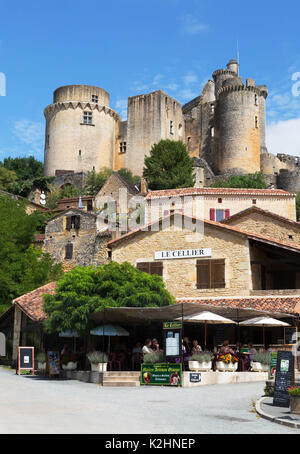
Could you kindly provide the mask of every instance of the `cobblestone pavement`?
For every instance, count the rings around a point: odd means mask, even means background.
[[[250,434],[267,433],[298,434],[299,430],[277,425],[259,417],[253,411],[253,404],[263,393],[264,383],[248,383],[225,385],[205,386],[191,389],[185,388],[154,387],[120,388],[108,388],[76,381],[49,380],[26,376],[17,376],[12,370],[0,368],[0,434],[63,433],[77,433],[132,434],[136,433],[159,434],[212,434],[237,433]]]

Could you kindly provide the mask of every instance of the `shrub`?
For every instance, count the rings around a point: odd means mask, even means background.
[[[90,363],[94,364],[103,363],[107,363],[108,361],[108,356],[105,352],[97,351],[92,351],[87,354],[87,357],[90,362]]]
[[[288,391],[291,396],[300,396],[300,387],[298,386],[294,387],[296,386],[293,386],[289,388],[288,387]]]
[[[38,362],[45,363],[46,361],[46,354],[42,352],[38,353],[36,357]]]
[[[155,352],[151,353],[148,353],[144,354],[144,363],[150,363],[152,364],[157,363],[161,363],[164,361],[164,357],[163,353],[159,352]]]
[[[254,362],[258,362],[265,365],[269,365],[270,363],[270,353],[266,351],[262,352],[259,352],[254,355],[253,360]]]
[[[212,358],[213,354],[214,353],[208,352],[198,352],[193,355],[192,356],[191,360],[194,361],[198,361],[199,363],[210,362]]]

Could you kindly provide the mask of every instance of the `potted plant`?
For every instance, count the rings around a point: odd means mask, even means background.
[[[220,354],[222,355],[218,355],[218,358],[216,362],[216,366],[218,371],[227,371],[234,372],[237,370],[238,366],[238,360],[234,355],[230,354]]]
[[[254,360],[251,366],[252,366],[252,371],[257,372],[268,372],[270,367],[270,353],[266,351],[262,351],[264,352],[259,352],[254,355]]]
[[[300,414],[300,387],[298,386],[293,386],[289,388],[288,387],[288,391],[290,396],[290,409],[291,413],[298,414]]]
[[[91,365],[91,370],[94,372],[106,372],[107,368],[108,356],[106,353],[99,351],[92,351],[87,354],[88,360],[90,361]]]
[[[77,362],[75,357],[71,355],[64,355],[62,358],[61,363],[62,365],[62,369],[66,371],[67,370],[76,370],[77,368]]]
[[[190,371],[207,371],[211,370],[212,366],[212,361],[211,359],[213,354],[210,352],[199,352],[194,354],[191,358],[188,363]]]
[[[42,372],[44,372],[46,369],[46,354],[42,352],[38,353],[36,358],[38,363],[38,370]]]
[[[164,354],[161,352],[155,352],[151,353],[148,353],[144,354],[144,358],[143,359],[144,363],[150,364],[159,363],[163,363],[164,361]]]

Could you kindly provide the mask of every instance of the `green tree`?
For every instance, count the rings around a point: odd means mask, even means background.
[[[126,168],[121,168],[123,169],[118,170],[118,174],[124,179],[133,185],[138,185],[141,179],[139,176],[134,176],[130,170]]]
[[[3,190],[9,192],[14,192],[16,189],[18,180],[17,176],[15,172],[7,169],[5,168],[0,164],[0,190]]]
[[[57,201],[65,198],[69,198],[78,197],[79,195],[79,191],[74,185],[68,184],[61,188],[57,186],[53,185],[49,185],[47,194],[46,199],[46,204],[48,208],[53,209],[57,208]]]
[[[297,193],[296,200],[296,214],[297,220],[300,220],[300,193]]]
[[[268,187],[262,172],[257,172],[253,174],[232,176],[226,179],[221,179],[215,182],[211,187],[220,188],[246,188],[265,189]]]
[[[150,152],[150,156],[145,158],[144,175],[148,182],[150,190],[168,189],[193,187],[195,183],[195,179],[193,173],[193,162],[188,153],[185,145],[182,141],[161,140],[158,144],[154,144]]]
[[[95,170],[89,172],[85,185],[83,192],[88,195],[95,196],[103,186],[109,177],[112,173],[112,170],[106,167],[102,168],[100,172],[96,172]]]
[[[56,295],[44,295],[44,310],[49,315],[45,323],[46,332],[58,332],[75,329],[79,332],[84,333],[88,332],[90,326],[89,319],[90,314],[105,307],[148,307],[169,305],[175,303],[173,296],[166,290],[162,277],[155,275],[150,275],[139,270],[128,263],[119,264],[114,262],[97,267],[77,267],[67,273],[59,280]]]
[[[33,247],[32,243],[40,221],[36,214],[26,215],[26,205],[25,201],[16,201],[10,197],[2,196],[0,198],[0,308],[0,313],[6,310],[10,305],[13,299],[36,288],[60,277],[62,273],[61,266],[54,263],[51,257],[40,250]]]

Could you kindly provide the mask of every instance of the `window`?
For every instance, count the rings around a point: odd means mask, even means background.
[[[252,202],[253,205],[256,205],[257,201],[256,199],[253,199]]]
[[[228,209],[215,209],[211,208],[210,211],[210,220],[213,221],[221,222],[224,219],[226,219],[230,217],[230,210]]]
[[[127,149],[127,143],[125,142],[120,142],[120,146],[119,151],[120,155],[122,153],[126,153]]]
[[[197,260],[197,266],[196,264],[197,272],[197,289],[206,289],[225,288],[225,259],[220,259],[218,260]]]
[[[80,149],[78,153],[79,157],[81,157],[82,153]]]
[[[255,116],[255,128],[258,129],[258,118],[259,117]]]
[[[170,121],[170,134],[172,134],[173,136],[174,132],[174,126],[173,121]]]
[[[92,124],[93,116],[92,112],[85,111],[83,114],[83,123],[86,124]]]
[[[211,137],[214,137],[215,135],[215,131],[214,127],[211,127]]]
[[[187,140],[187,150],[190,151],[191,149],[191,137],[188,137]]]
[[[76,215],[73,216],[68,216],[66,219],[66,228],[69,232],[72,229],[80,230],[80,216]]]
[[[163,276],[163,263],[161,262],[143,262],[137,264],[137,269],[138,269],[151,275],[155,274],[161,276]]]
[[[258,97],[255,93],[255,106],[259,105],[258,104]]]
[[[71,260],[73,256],[73,245],[72,243],[68,243],[65,247],[65,260]]]
[[[223,220],[224,218],[224,210],[217,209],[216,212],[216,221],[219,222]]]
[[[46,147],[49,147],[50,144],[49,135],[48,133],[46,136]]]
[[[222,203],[222,198],[218,198],[218,203]]]
[[[292,240],[293,240],[293,235],[288,235],[288,238]]]
[[[98,95],[92,95],[92,103],[98,103]]]
[[[215,106],[213,103],[211,106],[211,113],[214,113],[215,111]]]
[[[92,200],[88,200],[87,203],[87,209],[88,211],[92,211],[93,209],[93,204]]]

